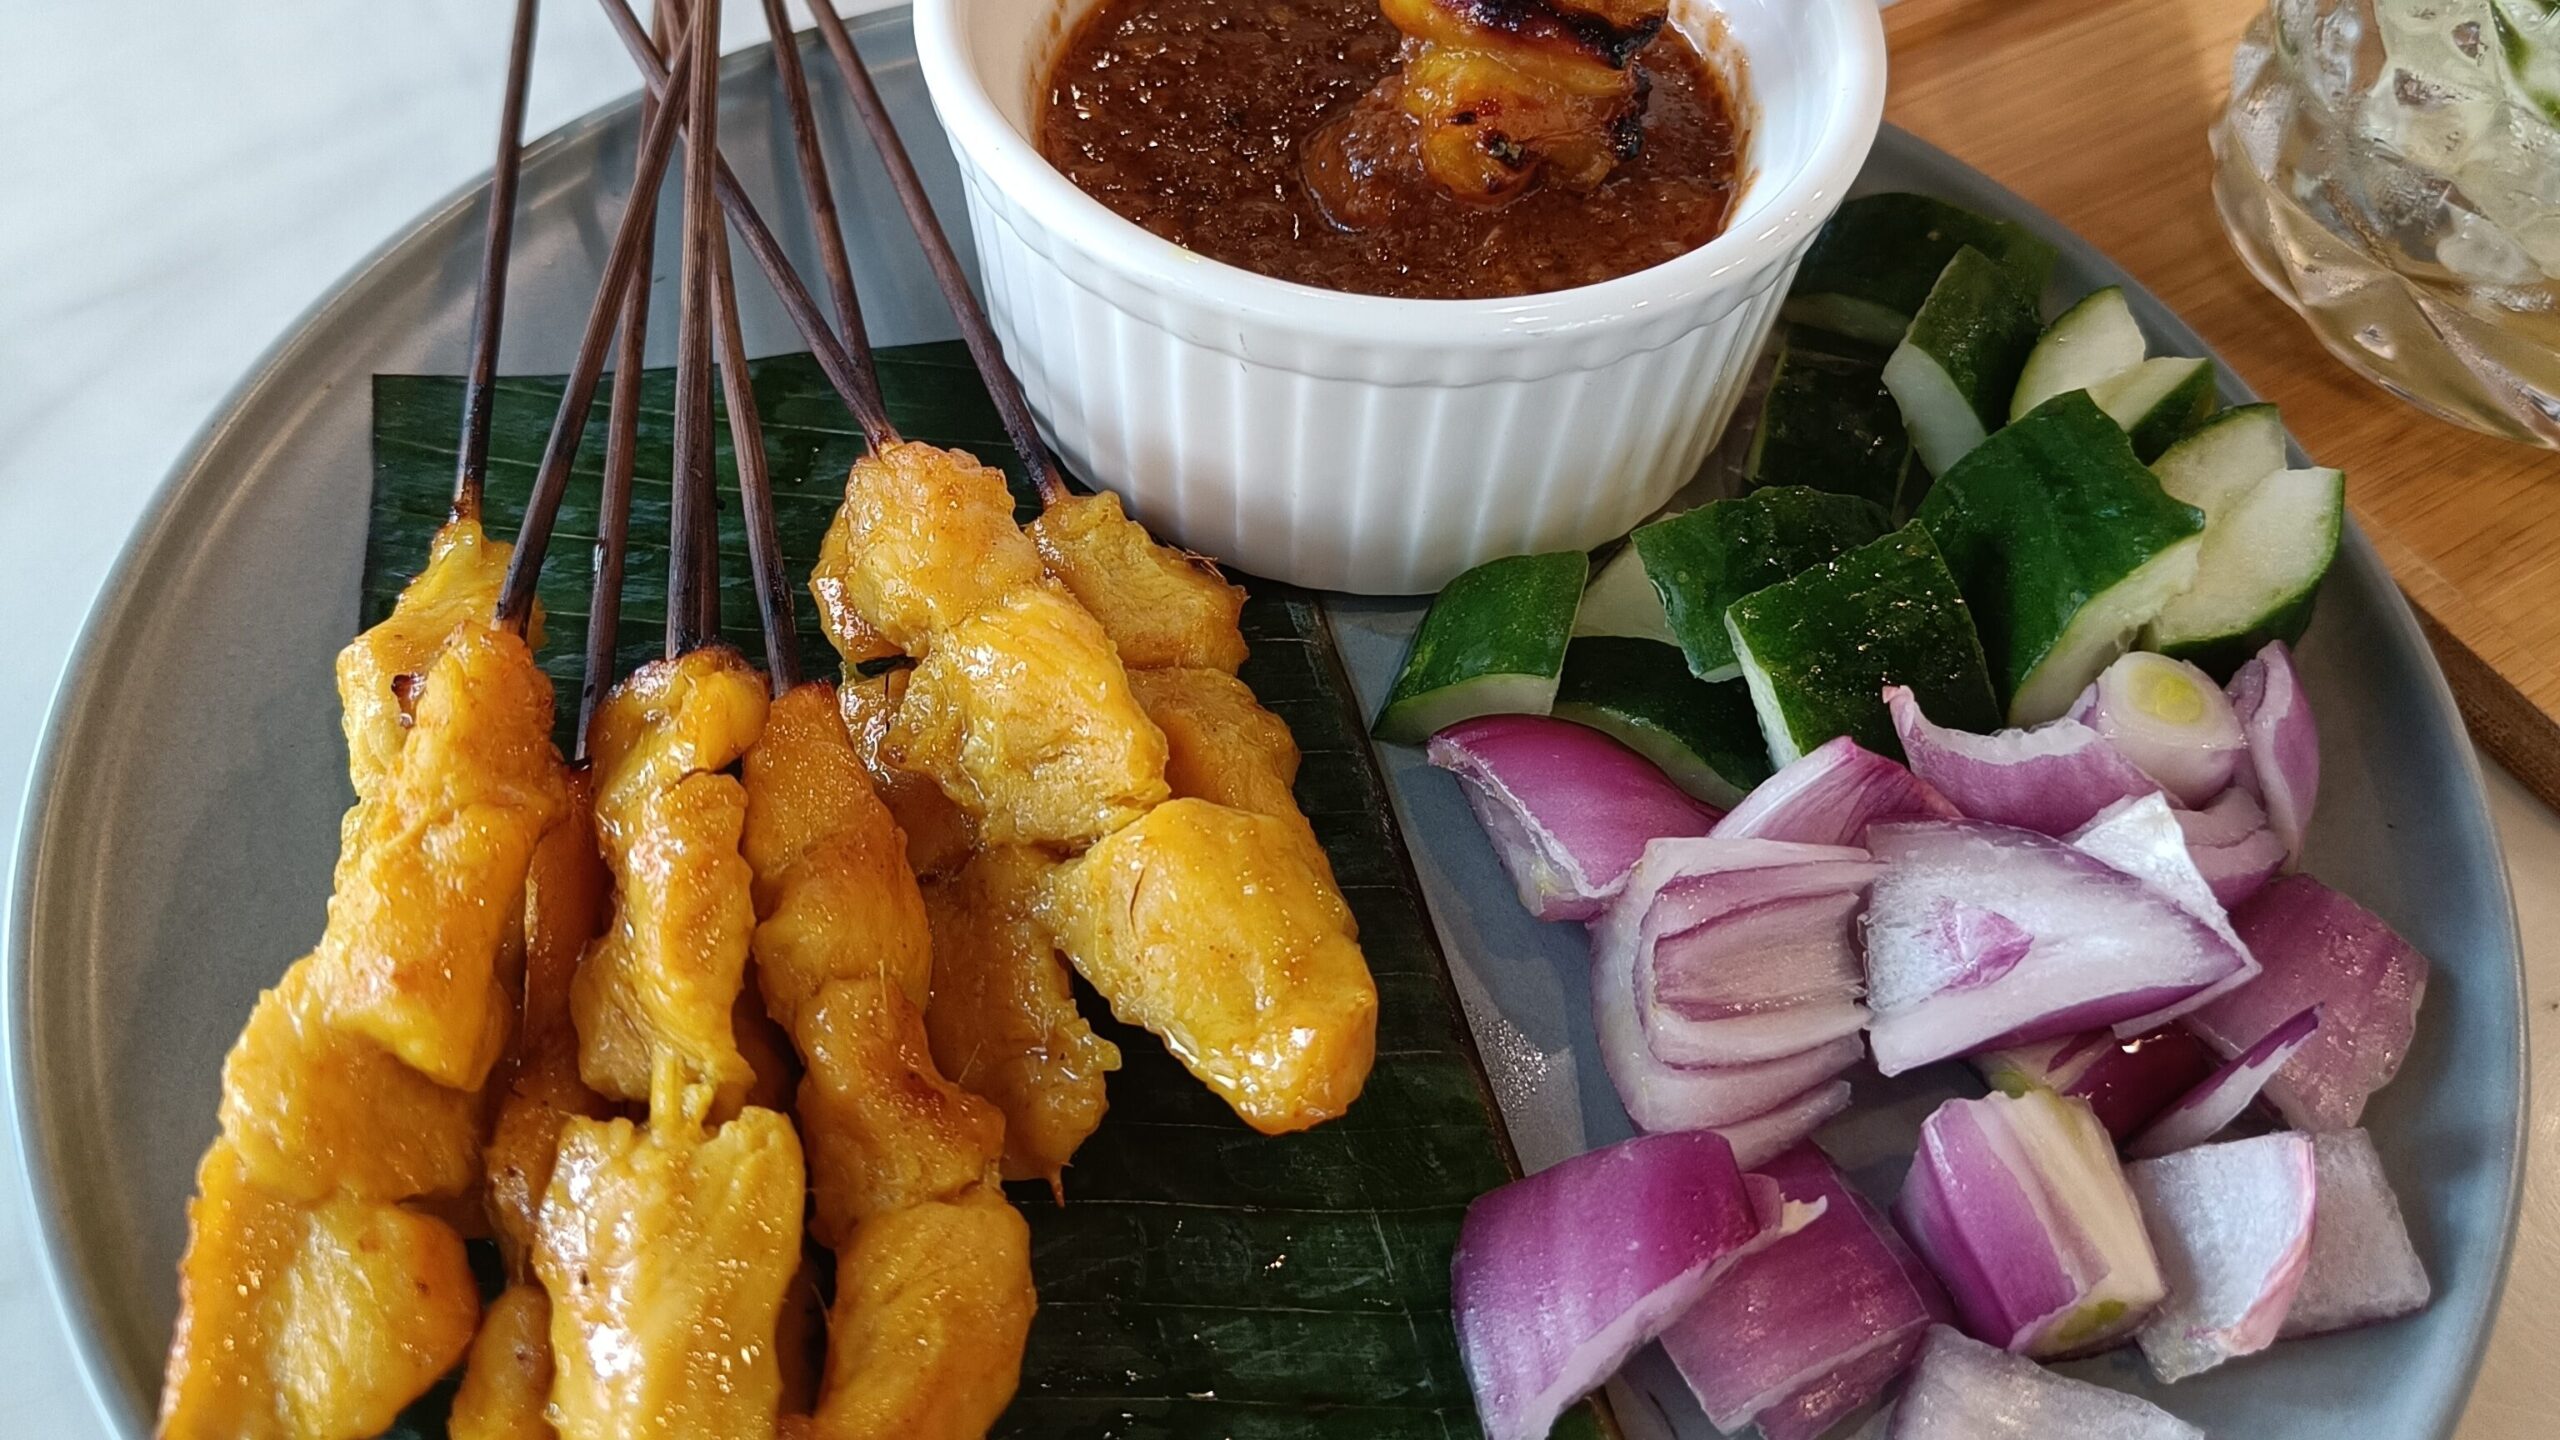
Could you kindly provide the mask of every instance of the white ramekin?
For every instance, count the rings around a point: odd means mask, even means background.
[[[922,73],[958,158],[991,318],[1054,446],[1076,474],[1117,491],[1158,534],[1267,578],[1369,594],[1428,591],[1468,565],[1502,554],[1592,546],[1628,529],[1694,473],[1724,426],[1805,247],[1857,175],[1881,123],[1886,51],[1873,0],[1674,0],[1675,20],[1724,29],[1718,54],[1739,54],[1750,129],[1745,190],[1727,234],[1671,262],[1594,286],[1500,301],[1403,300],[1316,290],[1216,262],[1157,237],[1084,194],[1040,156],[1032,132],[1045,71],[1067,28],[1094,0],[917,0],[915,25]]]

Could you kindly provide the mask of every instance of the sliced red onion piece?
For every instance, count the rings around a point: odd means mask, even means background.
[[[2290,875],[2274,881],[2231,914],[2236,930],[2264,969],[2257,981],[2196,1011],[2186,1020],[2221,1056],[2235,1059],[2308,1008],[2319,1007],[2319,1028],[2266,1083],[2264,1094],[2290,1125],[2308,1131],[2344,1130],[2358,1124],[2367,1099],[2395,1075],[2411,1041],[2429,973],[2428,960],[2369,911],[2307,875]]]
[[[2128,1154],[2138,1158],[2160,1157],[2205,1143],[2239,1117],[2281,1067],[2311,1038],[2319,1024],[2319,1011],[2316,1006],[2287,1020],[2180,1098],[2126,1146]]]
[[[1760,1412],[1757,1422],[1764,1440],[1823,1440],[1848,1416],[1869,1404],[1911,1365],[1926,1331],[1908,1336],[1896,1344],[1871,1350]],[[1890,1422],[1889,1404],[1840,1440],[1885,1440]]]
[[[2138,1343],[2161,1381],[2174,1383],[2272,1345],[2306,1271],[2312,1244],[2316,1187],[2315,1147],[2304,1134],[2283,1132],[2190,1149],[2129,1165],[2127,1173],[2167,1279],[2169,1295],[2135,1334]]]
[[[2400,1207],[2366,1131],[2356,1129],[2312,1135],[2318,1187],[2309,1258],[2304,1275],[2280,1328],[2279,1338],[2290,1339],[2334,1332],[2394,1318],[2425,1308],[2431,1296],[2431,1284],[2410,1240]]]
[[[2228,696],[2206,673],[2194,665],[2151,652],[2131,651],[2117,659],[2095,680],[2067,714],[2105,738],[2117,752],[2184,805],[2201,806],[2230,785],[2246,751],[2241,726]]]
[[[2175,812],[2192,861],[2226,911],[2252,896],[2281,870],[2289,857],[2284,842],[2269,825],[2265,811],[2248,791],[2235,785],[2203,809]]]
[[[1593,729],[1545,716],[1505,714],[1484,716],[1454,724],[1433,736],[1425,752],[1431,764],[1455,772],[1527,909],[1543,920],[1590,919],[1619,887],[1648,840],[1667,835],[1705,835],[1718,816],[1688,795],[1638,753]]]
[[[2058,719],[2039,726],[1980,735],[1944,728],[1929,722],[1907,687],[1888,686],[1883,695],[1915,775],[1949,799],[1965,816],[2057,836],[2069,833],[2118,800],[2157,792],[2160,786],[2119,753],[2093,728],[2072,719]]]
[[[1712,838],[1669,838],[1651,843],[1593,929],[1595,1017],[1605,1057],[1631,1114],[1644,1129],[1685,1128],[1739,1117],[1700,1118],[1684,1106],[1658,1104],[1665,1066],[1757,1067],[1856,1035],[1867,1014],[1855,997],[1861,979],[1848,955],[1846,927],[1835,923],[1826,931],[1759,923],[1789,906],[1824,897],[1853,896],[1880,869],[1856,848]],[[1653,955],[1666,936],[1683,937],[1672,960],[1690,987],[1687,1013],[1675,1012],[1657,998]],[[1703,976],[1707,967],[1730,962],[1750,983],[1718,994]]]
[[[1991,1087],[2014,1096],[2035,1087],[2087,1102],[2111,1136],[2120,1141],[2135,1133],[2184,1094],[2213,1074],[2219,1060],[2202,1041],[2184,1028],[2173,1024],[2127,1040],[2102,1030],[1975,1055],[1969,1061]]]
[[[2204,1433],[2139,1398],[2055,1373],[2032,1361],[1984,1345],[1941,1325],[1929,1330],[1887,1432],[1888,1440],[2131,1440],[2206,1440]]]
[[[1725,1141],[1709,1132],[1641,1136],[1573,1159],[1480,1196],[1466,1214],[1452,1264],[1452,1298],[1460,1350],[1489,1440],[1542,1440],[1565,1407],[1606,1380],[1630,1354],[1689,1308],[1731,1263],[1819,1217],[1784,1200],[1775,1182],[1742,1173]]]
[[[2234,780],[2260,802],[2289,859],[2298,861],[2317,795],[2320,765],[2318,728],[2287,645],[2273,640],[2235,674],[2228,692],[2246,740],[2248,758]]]
[[[2150,886],[2060,841],[2026,830],[1979,821],[1922,820],[1882,822],[1868,830],[1873,853],[1887,868],[1871,888],[1864,926],[1872,1041],[1879,1070],[1890,1076],[1943,1059],[2108,1026],[2161,1011],[2246,969],[2248,957],[2216,930]],[[2025,956],[1999,977],[1960,988],[1955,980],[1980,973],[1946,945],[1939,920],[1945,900],[1996,913],[2034,938]]]
[[[2073,847],[2147,883],[2209,926],[2244,958],[2243,968],[2204,990],[2153,1013],[2118,1023],[2115,1029],[2121,1035],[2145,1033],[2255,979],[2260,968],[2229,924],[2227,913],[2192,860],[2183,832],[2165,798],[2156,794],[2116,803],[2068,837]]]
[[[1809,1139],[1824,1123],[1846,1111],[1852,1100],[1852,1084],[1843,1078],[1814,1086],[1763,1113],[1713,1127],[1732,1146],[1738,1163],[1754,1169],[1786,1150]]]
[[[1738,1263],[1661,1337],[1664,1349],[1718,1429],[1731,1433],[1758,1418],[1766,1434],[1819,1434],[1829,1423],[1873,1400],[1916,1350],[1922,1331],[1952,1314],[1942,1291],[1884,1217],[1848,1188],[1827,1156],[1810,1144],[1798,1144],[1759,1168],[1791,1202],[1826,1204],[1822,1218]]]
[[[2086,1105],[2042,1090],[2023,1095],[1947,1101],[1924,1122],[1918,1150],[1894,1212],[1906,1236],[1945,1285],[1966,1332],[2015,1352],[2046,1358],[2094,1349],[2131,1331],[2163,1296],[2162,1277],[2109,1136]]]
[[[1788,764],[1762,783],[1714,827],[1716,838],[1751,838],[1819,845],[1856,845],[1872,821],[1905,816],[1957,817],[1957,807],[1898,762],[1862,748],[1845,736],[1829,741]]]

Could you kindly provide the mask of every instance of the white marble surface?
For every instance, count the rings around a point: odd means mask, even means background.
[[[0,853],[15,853],[16,799],[54,683],[107,566],[160,479],[236,379],[349,266],[488,163],[508,0],[270,0],[219,6],[192,0],[10,0],[0,8],[0,632],[11,644],[0,664]],[[2525,923],[2537,1063],[2527,1214],[2503,1316],[2461,1440],[2543,1440],[2560,1421],[2560,1083],[2560,819],[2497,774],[2491,786]],[[104,1440],[36,1267],[14,1174],[0,1188],[0,1348],[12,1375],[0,1392],[0,1436]],[[596,11],[574,1],[547,7],[527,129],[535,136],[633,88],[628,64]],[[733,48],[762,39],[758,6],[733,0],[724,37]]]

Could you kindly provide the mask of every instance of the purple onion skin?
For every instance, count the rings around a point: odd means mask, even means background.
[[[2319,1029],[2268,1082],[2264,1095],[2293,1127],[2317,1132],[2355,1128],[2368,1098],[2395,1075],[2410,1045],[2430,970],[2428,959],[2355,901],[2307,876],[2296,874],[2274,881],[2231,915],[2234,926],[2264,968],[2258,980],[2196,1011],[2187,1021],[2220,1055],[2236,1057],[2307,1008],[2320,1007]]]
[[[2276,1072],[2317,1032],[2320,1010],[2316,1005],[2281,1024],[2241,1054],[2191,1087],[2126,1144],[2127,1154],[2137,1158],[2153,1158],[2201,1144],[2220,1132],[2249,1107]]]
[[[1869,823],[1904,817],[1958,818],[1955,805],[1900,764],[1857,745],[1846,736],[1829,741],[1791,763],[1759,786],[1716,825],[1712,833],[1720,838],[1753,838],[1819,845],[1859,846]]]
[[[2129,1039],[2118,1039],[2102,1028],[2072,1037],[2047,1063],[2045,1073],[2005,1078],[2001,1066],[2009,1057],[1986,1057],[1979,1065],[1987,1082],[2007,1093],[2019,1093],[2026,1085],[2037,1084],[2088,1103],[2111,1137],[2121,1142],[2144,1127],[2185,1094],[2212,1075],[2220,1062],[2208,1046],[2185,1028],[2174,1023]]]
[[[1949,729],[1930,722],[1908,688],[1888,685],[1883,694],[1914,774],[1946,797],[1968,817],[2059,837],[2077,829],[2114,803],[2160,792],[2161,786],[2113,748],[2095,729],[2067,717],[2028,729],[1981,735]]]
[[[2023,1344],[2042,1324],[2079,1302],[2080,1292],[2045,1232],[2032,1196],[1985,1136],[1977,1107],[1988,1102],[1949,1101],[1924,1121],[1921,1141],[1894,1212],[1904,1234],[1944,1285],[1965,1332],[2005,1350]]]
[[[1457,775],[1525,906],[1542,920],[1588,920],[1617,892],[1648,841],[1665,836],[1707,834],[1718,814],[1679,789],[1648,760],[1597,730],[1545,716],[1505,714],[1483,716],[1453,724],[1432,737],[1425,752],[1430,763]]]
[[[1773,1183],[1744,1177],[1727,1142],[1710,1131],[1641,1136],[1577,1157],[1479,1196],[1464,1219],[1452,1264],[1452,1298],[1459,1348],[1489,1440],[1542,1440],[1565,1407],[1609,1378],[1630,1354],[1695,1303],[1728,1257],[1762,1239],[1777,1206]]]
[[[2235,674],[2228,692],[2247,742],[2248,756],[2234,781],[2261,803],[2291,862],[2299,860],[2316,801],[2320,772],[2319,731],[2288,646],[2273,640]]]

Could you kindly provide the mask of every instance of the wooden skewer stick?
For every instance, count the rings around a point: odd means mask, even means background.
[[[771,689],[777,698],[796,686],[801,677],[792,585],[781,554],[771,479],[741,326],[737,314],[734,276],[725,234],[715,246],[714,307],[724,401],[738,470],[743,516]]]
[[[494,397],[494,376],[503,317],[514,213],[521,166],[522,133],[538,0],[518,0],[514,15],[498,141],[485,223],[468,360],[452,513],[456,519],[478,519],[484,490]]]
[[[1065,495],[1064,485],[1051,454],[1039,436],[1028,400],[1008,366],[987,317],[971,289],[909,155],[844,24],[828,0],[809,0],[809,7],[857,111],[882,158],[901,205],[1001,417],[1008,438],[1033,477],[1045,505]]]
[[[654,223],[642,228],[632,278],[623,291],[593,566],[574,758],[585,760],[593,715],[617,669],[617,645],[645,363],[646,338],[653,290],[650,280],[654,247]],[[641,101],[642,131],[648,132],[658,107],[645,93]],[[653,5],[653,30],[664,32],[665,11]],[[655,189],[644,200],[654,209]],[[632,204],[645,203],[635,190]]]
[[[814,109],[799,49],[783,0],[762,0],[775,66],[793,128],[796,159],[845,348],[867,376],[876,377],[841,226],[819,136]]]
[[[712,189],[717,162],[717,39],[719,0],[696,0],[688,7],[690,88],[682,108],[692,110],[687,135],[681,217],[680,298],[673,426],[673,499],[670,516],[669,575],[664,654],[671,658],[698,648],[717,633],[704,627],[705,583],[710,571],[704,550],[716,547],[716,512],[712,510],[715,481],[711,384],[713,251],[721,235]]]
[[[655,199],[686,104],[688,85],[679,84],[644,128],[631,196],[617,225],[605,266],[528,500],[499,599],[498,623],[521,633],[531,613],[541,562],[562,502],[627,285],[633,278],[643,236],[655,223]],[[674,71],[681,82],[691,79],[691,50],[681,53]]]
[[[715,193],[724,212],[768,279],[819,366],[875,447],[898,439],[868,366],[858,366],[831,328],[780,243],[728,166],[715,155]],[[669,68],[626,0],[598,0],[652,93],[665,102],[670,92]]]

